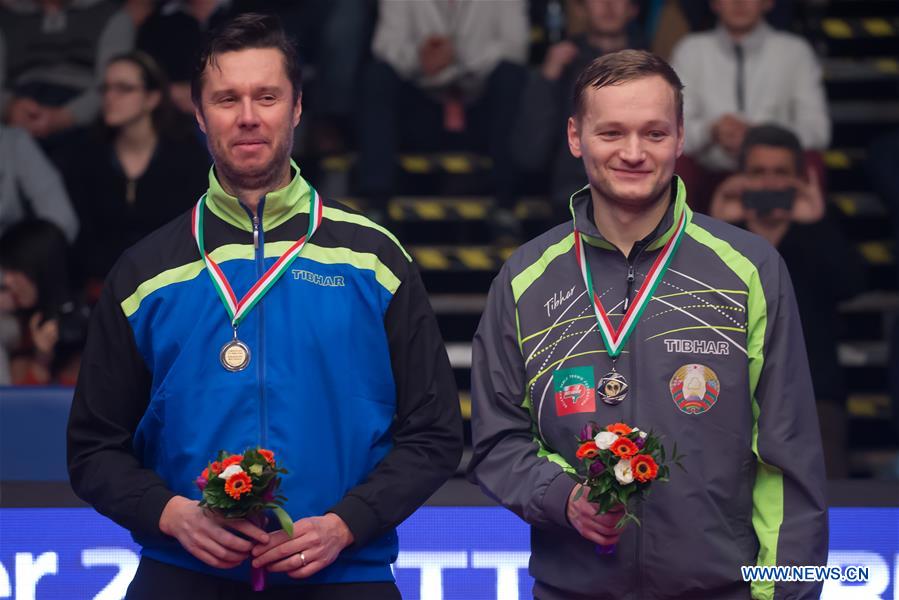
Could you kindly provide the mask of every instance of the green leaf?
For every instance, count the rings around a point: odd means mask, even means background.
[[[282,528],[288,535],[291,539],[293,536],[293,521],[283,508],[279,506],[272,509],[273,512],[277,517]]]

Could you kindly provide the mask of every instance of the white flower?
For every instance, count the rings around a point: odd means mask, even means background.
[[[618,435],[612,432],[606,431],[602,431],[596,435],[594,440],[597,446],[601,450],[606,450],[618,439]]]
[[[646,432],[640,431],[639,432],[639,436],[644,439],[646,439],[648,435]]]
[[[220,473],[219,477],[226,480],[230,478],[234,474],[243,472],[242,466],[235,464],[229,466]]]
[[[621,484],[626,485],[634,481],[630,460],[626,459],[622,459],[614,466],[614,471],[616,478]]]

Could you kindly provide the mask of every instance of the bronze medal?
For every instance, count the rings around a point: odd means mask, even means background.
[[[608,373],[600,379],[597,385],[597,394],[602,401],[609,405],[618,405],[626,399],[629,387],[628,383],[624,376],[614,370]]]
[[[228,371],[235,372],[244,370],[250,362],[251,355],[248,346],[236,338],[222,346],[220,353],[220,360],[223,367]]]

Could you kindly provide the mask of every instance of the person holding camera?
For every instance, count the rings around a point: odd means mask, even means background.
[[[845,406],[846,386],[837,355],[837,304],[856,295],[864,290],[864,277],[860,259],[837,225],[827,218],[823,193],[815,170],[806,166],[800,140],[793,132],[776,125],[763,125],[748,129],[739,153],[739,172],[722,182],[714,193],[709,213],[714,218],[741,225],[768,240],[781,254],[791,274],[803,325],[823,438],[831,441],[825,447],[825,463],[830,479],[847,476]]]
[[[68,247],[64,234],[53,224],[47,221],[33,219],[22,221],[9,228],[0,238],[0,344],[4,356],[0,360],[0,384],[27,385],[44,385],[54,383],[73,385],[77,377],[80,350],[85,340],[88,316],[86,307],[75,299],[70,290],[66,262]]]

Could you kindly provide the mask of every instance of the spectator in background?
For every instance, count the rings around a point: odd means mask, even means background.
[[[120,254],[138,240],[189,208],[207,188],[206,172],[210,163],[207,152],[191,135],[180,135],[170,129],[172,110],[165,76],[153,60],[139,50],[112,58],[106,69],[102,87],[102,121],[94,130],[86,131],[66,162],[66,180],[82,225],[76,248],[79,276],[88,281],[101,281]]]
[[[528,171],[542,171],[549,165],[551,180],[551,198],[557,211],[567,213],[569,196],[587,183],[582,161],[570,154],[567,141],[567,120],[574,110],[571,92],[578,74],[597,56],[627,48],[643,48],[643,42],[639,35],[629,32],[630,25],[639,13],[635,0],[578,0],[577,4],[584,12],[586,28],[584,33],[550,46],[541,67],[530,74],[523,96],[519,114],[512,131],[511,151],[519,167]]]
[[[95,87],[110,56],[129,50],[134,44],[134,26],[129,16],[115,2],[100,0],[67,1],[63,0],[18,0],[5,2],[0,12],[0,113],[8,124],[26,129],[35,137],[45,139],[50,136],[90,122],[96,117],[101,102]]]
[[[814,169],[806,168],[800,140],[790,131],[775,125],[764,125],[749,129],[744,137],[739,156],[740,173],[725,180],[716,191],[710,209],[710,216],[732,223],[737,223],[768,240],[781,254],[791,275],[800,312],[822,431],[827,472],[830,478],[844,478],[848,473],[846,458],[846,386],[837,353],[838,312],[837,304],[862,292],[864,285],[860,260],[837,226],[826,217],[824,199]]]
[[[73,242],[78,231],[78,221],[59,173],[27,132],[21,129],[0,125],[0,235],[11,226],[29,216],[39,217],[53,223],[62,231],[69,242]]]
[[[234,14],[230,2],[223,0],[172,0],[160,4],[141,26],[137,35],[136,47],[153,57],[167,75],[170,83],[169,91],[174,105],[181,113],[193,116],[194,109],[191,98],[190,89],[191,70],[193,65],[193,58],[199,50],[204,32],[224,22]]]
[[[894,250],[894,264],[899,270],[899,170],[899,129],[895,129],[875,138],[868,147],[866,167],[869,175],[872,188],[880,196],[892,218]],[[893,425],[898,440],[899,438],[899,317],[893,322],[889,353],[889,392],[891,397]],[[899,456],[895,464],[895,477],[899,479]],[[897,282],[899,282],[899,271],[897,270]]]
[[[798,36],[772,29],[762,18],[772,6],[772,0],[711,0],[711,6],[718,18],[718,25],[713,31],[688,35],[675,47],[672,63],[685,85],[685,154],[698,162],[698,169],[679,168],[678,173],[684,177],[691,192],[699,195],[697,208],[701,209],[714,186],[724,175],[736,170],[738,154],[748,128],[755,124],[769,122],[791,127],[806,149],[820,150],[828,146],[831,129],[820,68],[810,44]],[[701,188],[703,182],[714,181],[711,187]]]
[[[88,314],[85,307],[75,300],[70,290],[67,265],[68,247],[65,238],[56,226],[46,220],[25,220],[11,227],[0,237],[0,268],[3,272],[0,287],[0,328],[3,332],[4,352],[9,354],[10,383],[14,385],[43,385],[54,383],[73,385],[77,378],[80,351],[86,338]]]
[[[495,2],[462,2],[447,0],[423,0],[412,2],[397,0],[381,0],[372,49],[375,59],[368,67],[363,77],[360,113],[358,180],[359,191],[371,202],[373,216],[383,219],[387,201],[395,193],[396,157],[401,141],[410,142],[419,150],[431,151],[445,149],[451,134],[465,134],[481,145],[486,145],[493,162],[494,187],[499,209],[493,216],[503,230],[513,232],[517,224],[511,212],[515,198],[516,175],[508,146],[509,137],[526,74],[522,65],[527,57],[528,27],[525,2],[518,0]]]

